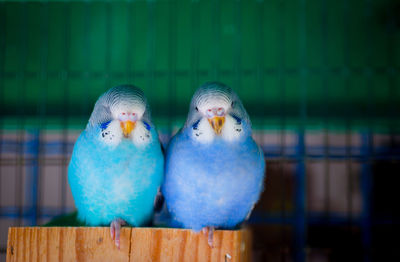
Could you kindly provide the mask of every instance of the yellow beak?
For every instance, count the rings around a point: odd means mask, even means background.
[[[225,117],[223,116],[216,116],[208,120],[209,122],[213,129],[214,129],[215,133],[219,135],[220,134],[225,121]]]
[[[128,121],[122,122],[120,122],[121,127],[123,131],[124,136],[126,137],[130,136],[129,135],[135,127],[135,125],[136,123],[129,120]]]

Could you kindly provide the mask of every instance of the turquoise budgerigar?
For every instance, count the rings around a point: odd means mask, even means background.
[[[153,214],[153,207],[156,195],[163,179],[164,159],[156,130],[151,120],[149,107],[143,92],[135,87],[126,85],[112,88],[102,95],[96,103],[85,130],[81,134],[75,144],[68,170],[68,178],[72,193],[78,212],[78,218],[91,226],[110,225],[111,236],[119,249],[120,243],[120,226],[127,223],[133,226],[142,226],[151,221]]]
[[[191,102],[188,117],[184,126],[172,139],[167,148],[166,161],[165,179],[162,189],[168,209],[174,222],[184,227],[199,231],[208,232],[208,244],[212,246],[214,228],[232,229],[239,225],[249,216],[263,189],[265,163],[263,153],[252,137],[251,122],[237,94],[230,88],[221,83],[210,82],[201,86],[195,93]]]

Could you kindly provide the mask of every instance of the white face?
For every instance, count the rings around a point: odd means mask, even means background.
[[[107,126],[103,126],[102,130],[99,137],[101,141],[111,147],[115,147],[121,143],[124,139],[128,139],[134,144],[141,147],[149,144],[152,140],[150,129],[151,128],[149,124],[142,120],[143,115],[145,110],[145,105],[140,104],[138,103],[134,105],[122,102],[110,108],[113,119]]]
[[[197,106],[197,110],[200,112],[203,117],[196,123],[192,127],[192,138],[201,143],[209,143],[217,139],[222,139],[230,142],[238,140],[243,134],[242,122],[228,113],[231,111],[231,101],[223,99],[210,99],[206,101],[200,101]]]

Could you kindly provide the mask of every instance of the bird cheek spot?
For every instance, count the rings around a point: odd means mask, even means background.
[[[109,135],[109,132],[107,131],[105,132],[103,132],[101,133],[103,138],[107,135]]]
[[[193,125],[192,124],[193,130],[198,130],[198,126],[200,122],[201,119],[197,120]]]
[[[236,120],[236,124],[239,125],[241,125],[241,119],[235,115],[234,114],[230,115]]]
[[[151,128],[149,124],[147,122],[143,121],[143,125],[144,124],[146,129],[149,131],[151,130]]]
[[[107,128],[111,121],[107,121],[107,122],[102,123],[100,126],[101,129],[104,130]]]

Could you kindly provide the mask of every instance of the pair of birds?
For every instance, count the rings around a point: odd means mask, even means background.
[[[187,120],[184,126],[171,140],[166,151],[165,160],[155,127],[151,120],[149,106],[142,91],[132,86],[120,86],[112,88],[101,96],[96,103],[86,128],[76,142],[68,169],[68,177],[78,214],[78,218],[90,226],[110,225],[111,237],[119,249],[120,243],[120,227],[126,223],[135,226],[142,226],[151,221],[157,196],[161,190],[173,221],[182,227],[191,229],[197,232],[201,230],[208,235],[208,243],[212,246],[214,228],[232,229],[248,218],[263,188],[264,172],[265,165],[263,154],[253,139],[251,133],[251,122],[239,98],[231,88],[216,82],[210,82],[201,86],[195,93],[192,99]]]

